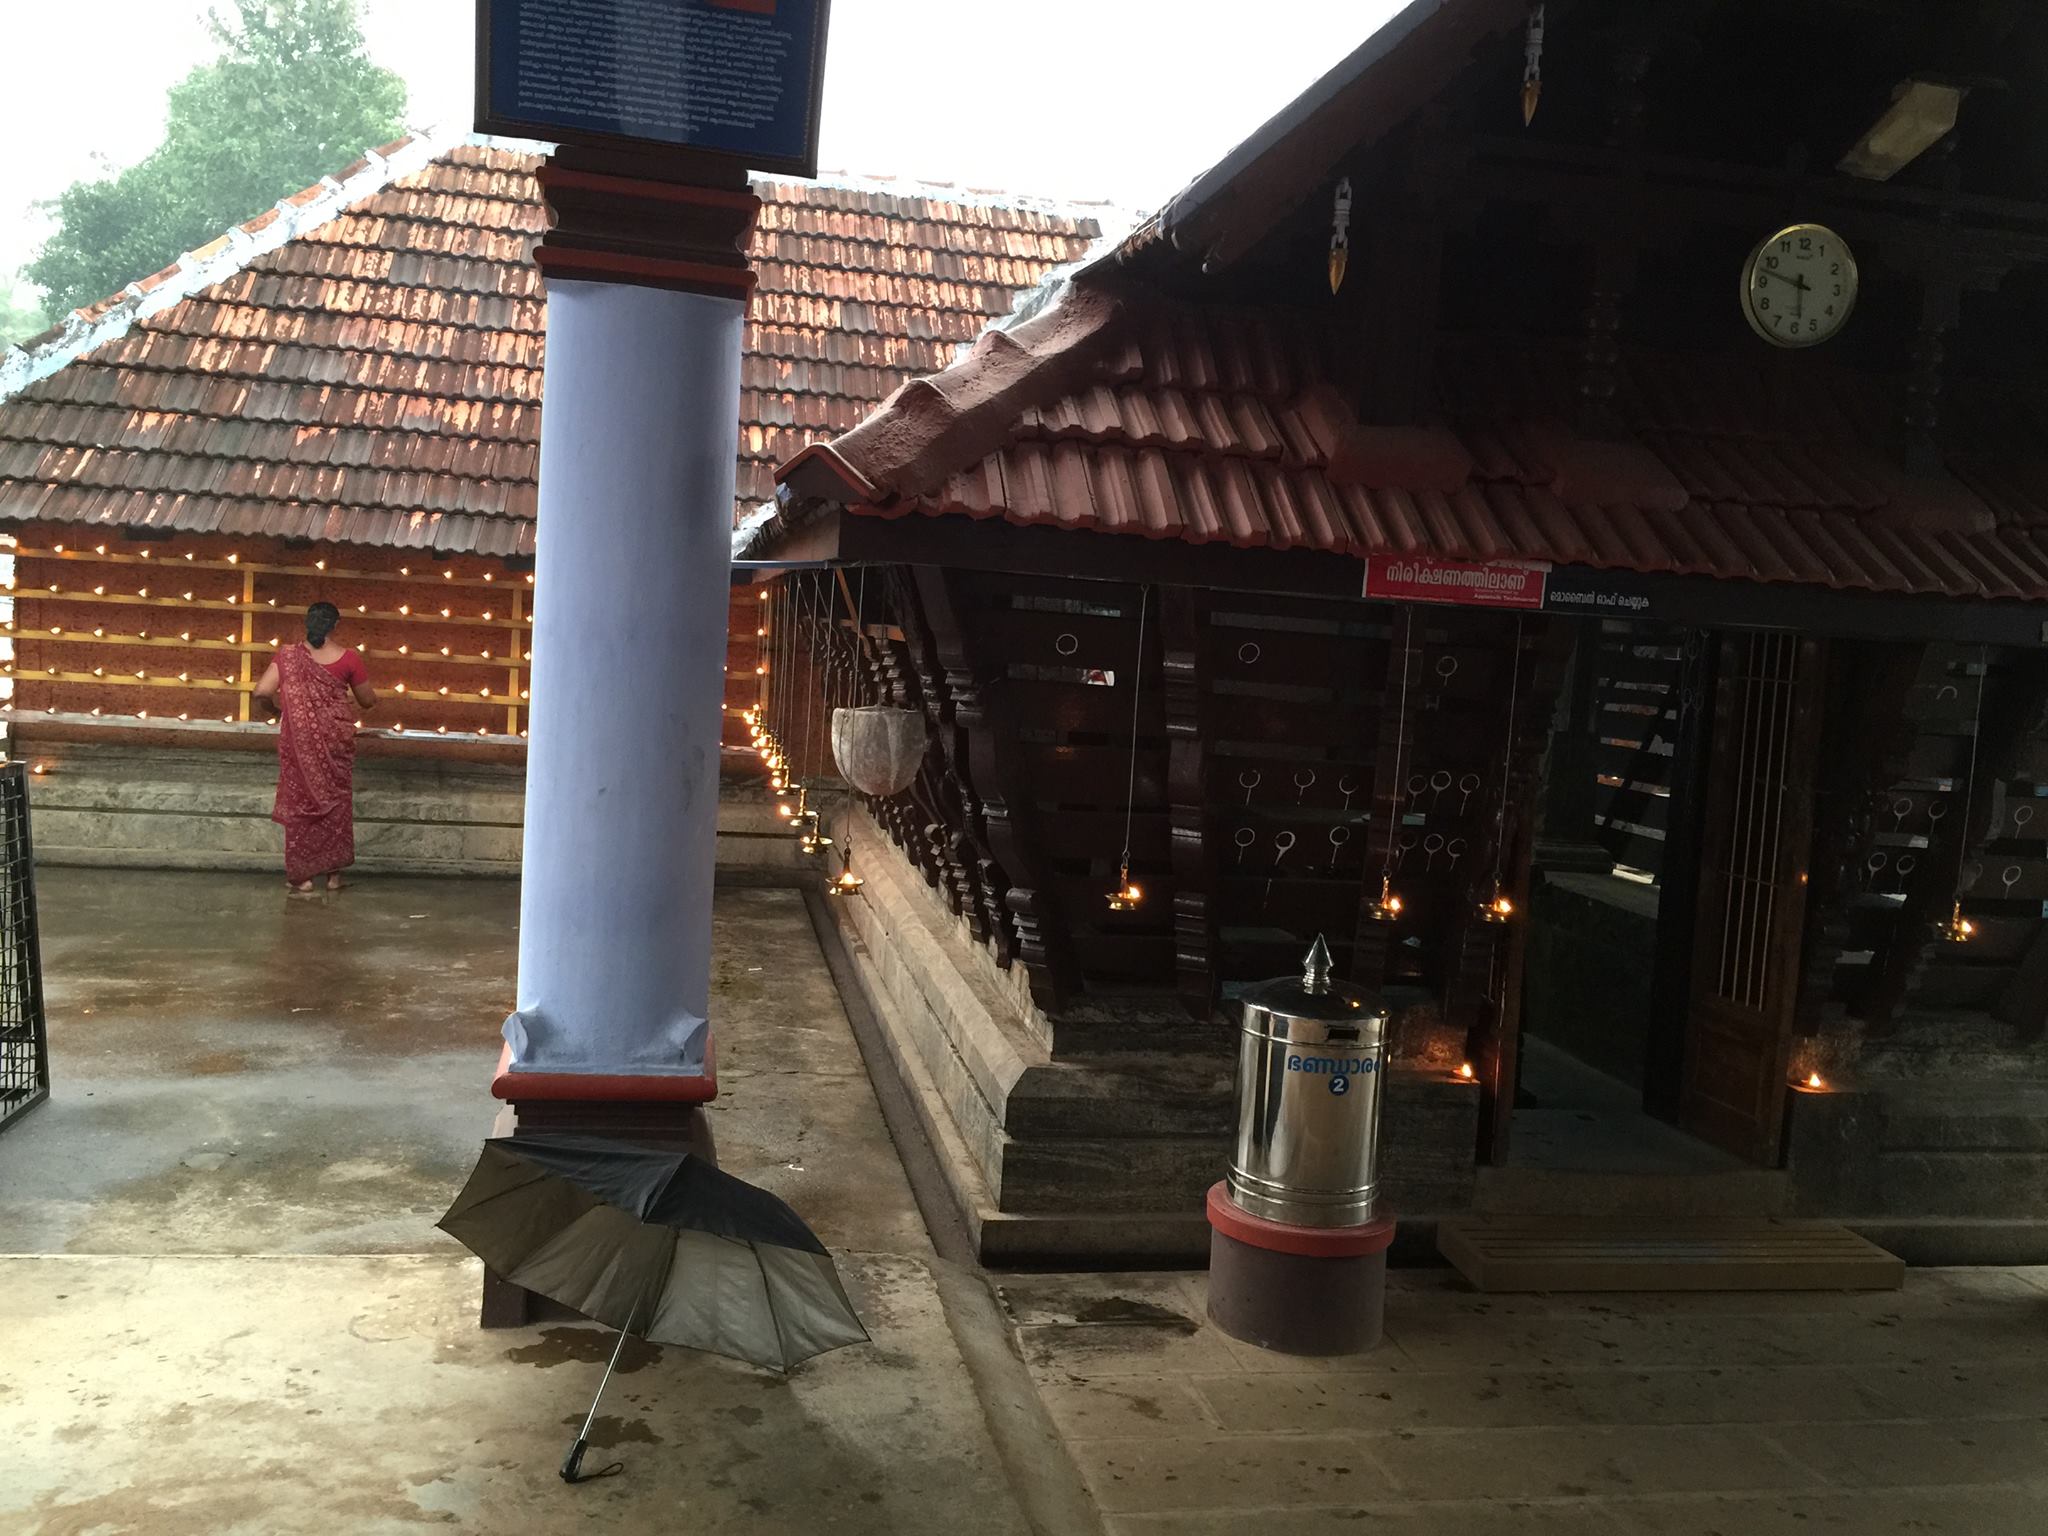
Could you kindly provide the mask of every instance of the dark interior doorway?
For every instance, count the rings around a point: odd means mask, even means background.
[[[1679,1127],[1686,1079],[1698,884],[1719,641],[1702,632],[1618,620],[1583,623],[1553,725],[1532,885],[1516,1099],[1504,1161],[1512,1165],[1613,1173],[1692,1173],[1743,1166],[1737,1156]]]

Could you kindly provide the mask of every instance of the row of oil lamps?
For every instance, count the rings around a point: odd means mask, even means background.
[[[1497,873],[1492,880],[1490,893],[1477,904],[1475,914],[1480,923],[1505,924],[1512,920],[1516,911],[1514,902],[1505,890]],[[1383,871],[1380,892],[1368,907],[1368,915],[1373,921],[1390,924],[1399,921],[1405,909],[1402,897],[1392,889],[1391,874]]]
[[[771,788],[778,801],[778,816],[792,824],[802,852],[814,856],[833,846],[835,841],[825,832],[819,811],[808,803],[808,786],[792,782],[788,760],[780,742],[762,721],[758,710],[748,709],[743,716],[749,728],[751,744],[769,770]],[[1482,923],[1499,926],[1513,920],[1517,908],[1496,873],[1489,892],[1477,903],[1475,917]],[[1368,914],[1372,921],[1391,924],[1400,920],[1405,909],[1401,896],[1393,890],[1390,872],[1383,872],[1379,894],[1369,905]],[[1143,888],[1132,880],[1127,859],[1120,869],[1117,889],[1107,894],[1106,903],[1112,912],[1136,911],[1146,898]],[[842,870],[827,887],[829,895],[857,895],[866,882],[851,869],[851,848],[842,852]],[[1962,914],[1958,900],[1940,934],[1948,942],[1965,943],[1974,937],[1975,925]]]
[[[834,841],[825,831],[819,810],[808,803],[808,786],[794,781],[789,762],[780,742],[762,720],[758,709],[748,709],[742,713],[749,729],[751,745],[768,769],[770,787],[776,799],[778,816],[791,824],[803,854],[815,856],[834,846]],[[858,894],[866,883],[851,867],[851,846],[841,853],[842,871],[826,886],[827,894],[844,897]]]

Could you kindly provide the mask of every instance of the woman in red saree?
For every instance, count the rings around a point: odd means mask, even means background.
[[[280,716],[278,787],[272,817],[284,828],[286,880],[293,893],[310,894],[323,876],[329,891],[342,888],[341,870],[354,863],[352,782],[357,716],[377,701],[360,654],[331,638],[340,616],[334,604],[315,603],[306,611],[306,642],[280,651],[257,685],[254,696],[263,707]]]

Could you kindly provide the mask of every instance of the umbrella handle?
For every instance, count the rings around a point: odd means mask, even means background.
[[[588,1446],[588,1439],[603,1392],[615,1370],[634,1319],[629,1317],[627,1328],[620,1330],[618,1339],[583,1426],[570,1448],[560,1469],[559,1475],[564,1482],[573,1484],[583,1479],[581,1465]],[[592,1476],[601,1477],[621,1469],[618,1463]]]

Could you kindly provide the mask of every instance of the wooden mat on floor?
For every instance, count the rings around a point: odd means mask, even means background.
[[[1904,1262],[1837,1223],[1748,1217],[1662,1218],[1492,1215],[1449,1218],[1438,1223],[1438,1249],[1478,1290],[1491,1292],[1896,1289],[1904,1283]]]

